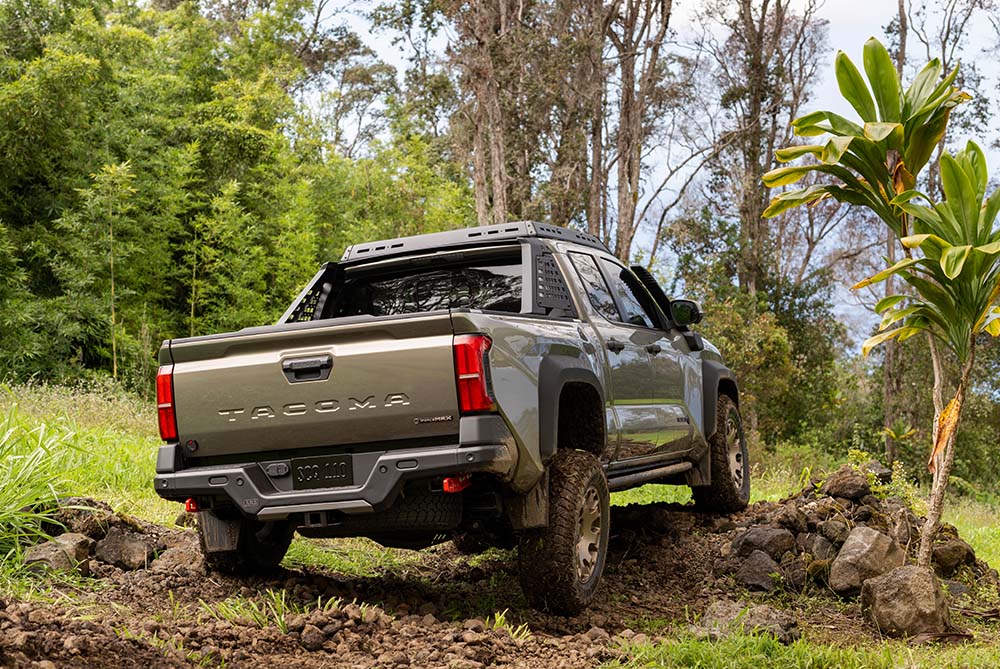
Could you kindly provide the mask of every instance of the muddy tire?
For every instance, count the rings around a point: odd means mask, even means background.
[[[573,615],[588,607],[599,585],[607,556],[610,518],[608,485],[599,462],[593,455],[580,451],[559,451],[550,464],[549,527],[522,532],[519,538],[519,565],[521,586],[528,600],[535,608],[563,615]]]
[[[231,574],[249,574],[273,570],[281,563],[289,547],[294,534],[293,528],[286,522],[270,522],[264,523],[241,517],[238,521],[240,525],[236,551],[210,552],[206,550],[203,528],[200,519],[198,525],[199,544],[208,570]]]
[[[735,402],[727,395],[720,395],[717,404],[715,435],[709,440],[711,464],[711,483],[707,486],[692,487],[692,495],[696,506],[700,511],[718,513],[732,513],[743,509],[748,505],[750,494],[750,477],[748,453],[740,415]]]

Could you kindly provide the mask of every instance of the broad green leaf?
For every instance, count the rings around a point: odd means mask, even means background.
[[[933,234],[925,233],[923,234],[911,235],[900,240],[904,247],[909,248],[921,248],[927,258],[934,260],[940,260],[942,256],[952,245],[937,235]]]
[[[898,123],[866,123],[864,129],[864,135],[875,142],[886,142],[890,148],[900,148],[903,140],[903,135],[904,129],[902,124]]]
[[[948,122],[949,112],[945,112],[931,122],[920,125],[908,133],[906,145],[904,149],[904,160],[910,172],[915,176],[924,168],[944,133]]]
[[[807,188],[782,193],[772,199],[770,204],[761,216],[764,218],[771,218],[789,209],[812,202],[822,197],[826,194],[826,186],[818,185],[814,185]]]
[[[981,202],[985,195],[985,191],[988,180],[988,170],[985,156],[981,148],[974,141],[968,141],[966,145],[964,153],[966,154],[970,168],[969,175],[972,182],[976,189],[976,203]]]
[[[837,136],[828,140],[820,157],[821,161],[826,164],[835,164],[840,162],[841,158],[851,145],[855,138],[853,137]]]
[[[942,286],[912,273],[903,271],[899,274],[905,281],[916,289],[921,298],[940,312],[946,321],[953,322],[957,319],[957,311],[954,299]]]
[[[988,244],[974,247],[974,250],[983,254],[990,255],[994,255],[1000,252],[1000,241]]]
[[[843,51],[839,51],[835,59],[835,74],[841,94],[846,99],[865,122],[878,121],[874,102],[866,84],[859,71],[850,59]]]
[[[890,326],[904,319],[913,314],[918,313],[924,309],[924,305],[915,305],[904,308],[891,310],[886,313],[880,324],[879,331],[883,331]]]
[[[774,188],[794,183],[800,180],[810,172],[815,171],[816,165],[807,165],[805,166],[795,166],[776,168],[768,172],[761,177],[764,184],[770,188]]]
[[[897,72],[888,51],[880,41],[872,37],[866,41],[863,51],[863,65],[879,109],[882,121],[896,122],[900,120],[901,93]]]
[[[864,129],[860,126],[844,117],[826,110],[825,115],[829,123],[831,130],[834,134],[845,136],[860,136],[864,134]]]
[[[951,209],[960,225],[960,230],[964,235],[963,240],[975,241],[979,215],[979,201],[976,197],[975,188],[968,175],[957,159],[946,153],[941,156],[940,171],[941,181],[947,203]]]
[[[823,145],[801,145],[783,148],[775,151],[775,158],[780,162],[789,162],[805,155],[810,155],[819,156],[823,150]]]
[[[972,247],[968,245],[963,246],[954,246],[944,251],[940,260],[940,266],[945,275],[950,279],[955,279],[961,272],[968,257]]]
[[[814,125],[827,119],[827,112],[823,111],[815,111],[797,118],[791,122],[791,127],[796,128]]]
[[[942,67],[940,61],[935,58],[928,63],[916,76],[904,95],[903,117],[909,117],[912,112],[923,107],[929,98],[941,76]]]
[[[852,290],[857,290],[866,286],[886,280],[890,276],[902,270],[917,264],[921,260],[916,258],[905,258],[892,266],[858,283],[852,287]]]
[[[921,333],[925,329],[921,327],[916,327],[911,326],[907,327],[901,328],[903,331],[899,334],[896,341],[901,343],[914,336]]]
[[[908,296],[904,294],[897,294],[895,295],[891,295],[881,299],[877,302],[874,309],[876,313],[880,314],[902,302],[907,299]]]
[[[888,331],[877,334],[867,339],[862,345],[862,352],[863,356],[867,357],[871,350],[876,346],[883,343],[888,340],[898,336],[907,328],[898,328],[893,330]]]
[[[979,220],[979,227],[981,231],[992,231],[995,222],[1000,209],[1000,188],[987,199],[980,211]]]

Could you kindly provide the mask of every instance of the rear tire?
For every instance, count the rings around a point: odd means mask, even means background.
[[[295,531],[287,521],[269,522],[264,523],[251,519],[241,517],[236,551],[210,552],[206,550],[204,533],[201,520],[198,524],[199,543],[208,570],[231,574],[245,574],[273,570],[281,563],[289,547]],[[200,513],[214,513],[211,511],[204,511]]]
[[[740,414],[735,402],[727,395],[720,395],[717,404],[715,434],[709,439],[711,470],[711,483],[706,486],[692,487],[692,495],[697,509],[704,512],[730,513],[742,510],[748,505],[750,494],[750,477],[748,453]]]
[[[519,565],[522,590],[533,607],[563,615],[574,615],[588,606],[596,593],[605,564],[609,539],[610,503],[607,480],[599,462],[593,455],[580,451],[559,451],[550,465],[549,527],[522,532],[519,538]]]

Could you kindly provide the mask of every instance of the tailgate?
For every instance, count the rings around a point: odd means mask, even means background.
[[[346,319],[319,323],[283,325],[225,335],[170,341],[178,432],[180,442],[197,441],[196,458],[267,451],[417,439],[458,434],[458,417],[450,313],[380,319]]]

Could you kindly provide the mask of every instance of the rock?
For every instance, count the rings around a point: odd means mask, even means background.
[[[831,560],[823,560],[812,560],[806,567],[806,571],[808,576],[817,582],[824,583],[828,582],[829,578]]]
[[[839,497],[849,500],[859,500],[871,492],[869,483],[865,475],[849,465],[844,465],[828,476],[820,489],[821,493],[835,498]]]
[[[47,569],[56,571],[71,572],[75,571],[83,575],[90,575],[88,558],[94,543],[89,537],[78,533],[66,533],[56,537],[52,540],[31,547],[27,552],[24,561],[32,570]]]
[[[861,465],[861,470],[866,473],[873,475],[879,482],[884,484],[892,481],[892,470],[877,460],[871,460]]]
[[[883,574],[904,564],[905,554],[896,542],[886,535],[871,528],[858,526],[853,529],[831,566],[829,583],[832,589],[837,593],[843,595],[854,595],[866,580]]]
[[[796,542],[801,552],[807,553],[817,560],[832,560],[836,553],[836,550],[831,542],[821,535],[808,533],[797,535]]]
[[[866,580],[861,590],[861,608],[866,620],[882,633],[892,636],[912,636],[923,633],[944,633],[950,628],[948,609],[945,595],[931,569],[910,565],[899,567],[883,575]]]
[[[603,629],[599,627],[593,627],[584,635],[590,642],[596,642],[607,641],[611,636]]]
[[[464,629],[469,630],[475,632],[483,632],[485,629],[485,624],[483,620],[479,619],[467,619],[463,625]]]
[[[793,504],[789,503],[782,506],[775,515],[773,520],[773,524],[778,527],[786,529],[795,534],[801,533],[807,530],[808,523],[806,515]]]
[[[197,515],[183,510],[175,519],[174,524],[181,527],[197,527]]]
[[[151,570],[159,572],[169,572],[193,574],[199,574],[204,573],[204,559],[202,553],[195,544],[171,547],[167,549],[157,557],[150,565]]]
[[[939,573],[944,576],[950,576],[964,564],[969,563],[974,563],[975,557],[973,549],[963,540],[955,538],[935,545],[932,550],[932,560]]]
[[[795,545],[794,535],[786,529],[781,529],[765,527],[754,527],[742,533],[733,540],[731,547],[731,555],[737,557],[749,557],[753,552],[758,550],[764,552],[774,560],[779,560],[784,553],[793,550]]]
[[[97,542],[96,557],[103,562],[113,565],[125,570],[134,570],[146,567],[153,560],[155,549],[153,544],[143,536],[126,532],[117,527],[113,527],[107,531],[104,538]]]
[[[751,590],[773,591],[775,587],[775,575],[781,572],[780,566],[766,553],[760,550],[754,550],[736,571],[735,576],[737,582]]]
[[[758,605],[748,606],[743,602],[736,602],[725,600],[717,600],[708,607],[703,616],[700,627],[695,632],[713,639],[717,639],[733,633],[765,633],[773,636],[782,643],[790,643],[798,639],[800,635],[797,622],[791,615],[767,605]]]
[[[307,650],[314,651],[321,649],[325,641],[325,637],[319,628],[311,624],[306,624],[303,629],[300,636],[301,645]]]
[[[844,543],[848,537],[849,533],[847,525],[841,521],[833,520],[828,520],[820,523],[817,528],[818,532],[825,538],[833,544],[839,545]]]

